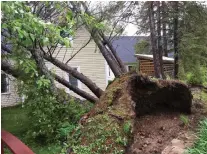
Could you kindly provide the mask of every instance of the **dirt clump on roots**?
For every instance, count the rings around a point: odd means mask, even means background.
[[[73,141],[69,144],[73,151],[72,153],[80,154],[85,153],[97,154],[102,153],[107,154],[140,153],[153,153],[151,150],[144,150],[150,143],[152,147],[159,147],[154,153],[160,153],[160,150],[164,147],[156,145],[164,143],[170,139],[170,135],[165,139],[162,137],[167,134],[168,128],[172,128],[170,134],[175,134],[174,132],[179,130],[179,123],[173,122],[176,114],[179,113],[191,113],[192,97],[191,93],[187,85],[177,81],[170,81],[149,79],[147,76],[139,75],[135,72],[130,72],[116,79],[109,85],[104,93],[101,97],[99,102],[95,105],[93,109],[82,118],[80,127],[73,134]],[[154,137],[150,137],[151,134],[153,136],[154,131]],[[146,141],[146,144],[142,143]]]

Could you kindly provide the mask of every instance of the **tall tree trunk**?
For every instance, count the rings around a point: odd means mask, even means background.
[[[162,1],[162,7],[161,5],[162,9],[162,18],[163,16],[162,21],[163,35],[163,50],[164,56],[168,57],[167,44],[167,35],[166,28],[167,14],[166,16],[167,11],[167,7],[165,1]]]
[[[158,46],[159,58],[160,68],[161,78],[166,78],[164,77],[163,64],[163,58],[162,60],[163,54],[162,45],[161,41],[162,43],[161,32],[161,10],[160,1],[157,1],[157,29],[158,39],[157,37]]]
[[[98,87],[94,82],[87,77],[81,73],[75,70],[71,67],[65,64],[57,59],[56,59],[45,54],[44,56],[44,60],[45,59],[66,72],[71,74],[74,77],[78,79],[88,87],[99,99],[103,92],[103,90]]]
[[[155,26],[154,15],[153,10],[154,6],[153,4],[155,3],[151,2],[146,2],[150,5],[148,7],[149,13],[148,11],[149,15],[149,19],[150,29],[150,34],[151,44],[153,56],[154,67],[155,77],[159,78],[163,78],[162,77],[160,66],[159,51],[157,49],[156,35],[155,30]]]
[[[101,35],[104,41],[107,45],[111,51],[115,58],[121,69],[123,73],[126,73],[127,71],[126,67],[123,62],[117,54],[116,50],[115,49],[111,43],[106,37],[103,33]]]
[[[173,36],[174,34],[174,78],[177,79],[178,79],[178,73],[179,65],[178,60],[179,60],[178,45],[178,1],[175,1],[174,4],[174,31],[173,29],[174,33]]]
[[[119,77],[120,76],[124,73],[126,72],[126,68],[124,66],[123,62],[119,59],[116,58],[118,57],[112,48],[112,46],[110,46],[109,42],[104,41],[105,38],[106,40],[106,37],[101,38],[103,36],[99,29],[96,28],[91,26],[92,25],[87,24],[87,22],[84,22],[86,28],[90,33],[94,41],[98,47],[100,51],[104,57],[108,64],[115,76],[115,77]],[[70,3],[74,6],[73,7],[75,11],[81,14],[82,12],[80,6],[77,5],[73,2]],[[88,8],[85,2],[81,2],[82,7],[83,5],[84,11],[84,12],[90,16],[92,16],[88,9]],[[110,50],[106,48],[105,43],[106,42],[111,51],[108,51]],[[85,21],[84,17],[83,16],[83,21]]]
[[[108,52],[108,50],[104,44],[103,40],[102,42],[99,35],[95,32],[90,32],[92,36],[94,41],[98,47],[103,56],[107,62],[113,73],[114,73],[115,77],[118,77],[122,75],[123,73],[121,69],[118,65],[115,58],[114,57],[111,53],[109,50]]]

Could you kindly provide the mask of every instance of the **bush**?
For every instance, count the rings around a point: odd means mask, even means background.
[[[27,107],[29,111],[28,117],[32,122],[29,130],[27,133],[27,137],[29,138],[31,137],[38,141],[37,142],[45,144],[46,143],[50,143],[56,140],[62,141],[66,140],[68,133],[72,131],[82,115],[90,110],[90,106],[88,102],[86,103],[77,102],[74,98],[69,98],[67,93],[63,90],[59,90],[58,97],[54,96],[48,89],[47,87],[43,86],[40,88],[30,86],[25,88],[28,90],[26,92],[25,107]]]
[[[27,105],[30,111],[29,116],[32,122],[31,128],[29,132],[28,133],[29,137],[32,133],[32,137],[38,140],[38,142],[48,143],[57,140],[63,141],[67,139],[67,135],[74,129],[81,116],[89,110],[84,104],[80,104],[79,102],[75,102],[74,99],[68,100],[70,101],[65,101],[64,103],[56,101],[53,97],[44,95],[44,99],[41,95],[37,101],[32,103],[31,102]]]
[[[186,76],[187,83],[192,84],[204,84],[202,85],[206,84],[207,80],[207,68],[205,67],[199,67],[199,68],[191,72],[188,72]]]

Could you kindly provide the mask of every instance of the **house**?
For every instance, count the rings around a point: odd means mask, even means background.
[[[90,41],[72,60],[68,62],[70,66],[82,73],[88,77],[99,86],[104,91],[107,86],[109,81],[114,79],[114,75],[108,65],[106,61],[100,52],[94,41]],[[141,37],[122,36],[118,38],[118,37],[113,38],[112,45],[116,50],[121,59],[125,63],[127,70],[131,70],[135,66],[137,65],[134,47],[136,43],[145,38]],[[71,56],[79,50],[82,46],[86,44],[90,38],[90,34],[83,28],[79,28],[71,42],[71,47],[67,48],[66,47],[58,48],[54,51],[54,56],[59,60],[65,63]],[[3,91],[1,95],[3,96],[1,100],[3,106],[7,106],[12,105],[17,103],[22,100],[18,99],[16,92],[15,86],[15,82],[11,81],[7,79],[2,82],[9,87],[7,92]],[[67,73],[58,68],[51,63],[46,60],[46,66],[60,76],[68,81],[73,85],[93,95],[93,93],[88,89],[86,85],[82,83],[78,80]],[[58,88],[64,88],[66,92],[76,97],[82,98],[69,89],[57,82],[55,82]],[[7,99],[10,98],[16,98],[17,99]]]
[[[17,83],[15,78],[11,76],[6,74],[2,71],[1,72],[1,107],[10,106],[16,105],[19,102],[21,102],[21,97],[18,96],[17,89],[17,85],[16,85]]]
[[[139,72],[145,74],[149,76],[154,76],[155,74],[154,75],[154,70],[153,55],[139,54],[135,54],[135,55],[137,58],[138,62],[138,66]],[[165,76],[171,76],[169,77],[173,76],[174,68],[174,59],[172,58],[166,57],[164,56],[162,57],[163,61],[163,67]]]

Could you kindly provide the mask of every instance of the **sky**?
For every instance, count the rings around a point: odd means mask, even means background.
[[[124,35],[131,36],[135,36],[135,34],[137,30],[136,26],[132,24],[129,23],[125,29],[124,34]],[[91,6],[96,5],[97,5],[97,2],[100,3],[100,1],[90,1],[90,5],[93,5]],[[108,1],[101,1],[103,5],[108,3]]]
[[[129,23],[125,29],[124,33],[128,36],[134,36],[137,30],[136,26],[130,23],[130,25]]]

